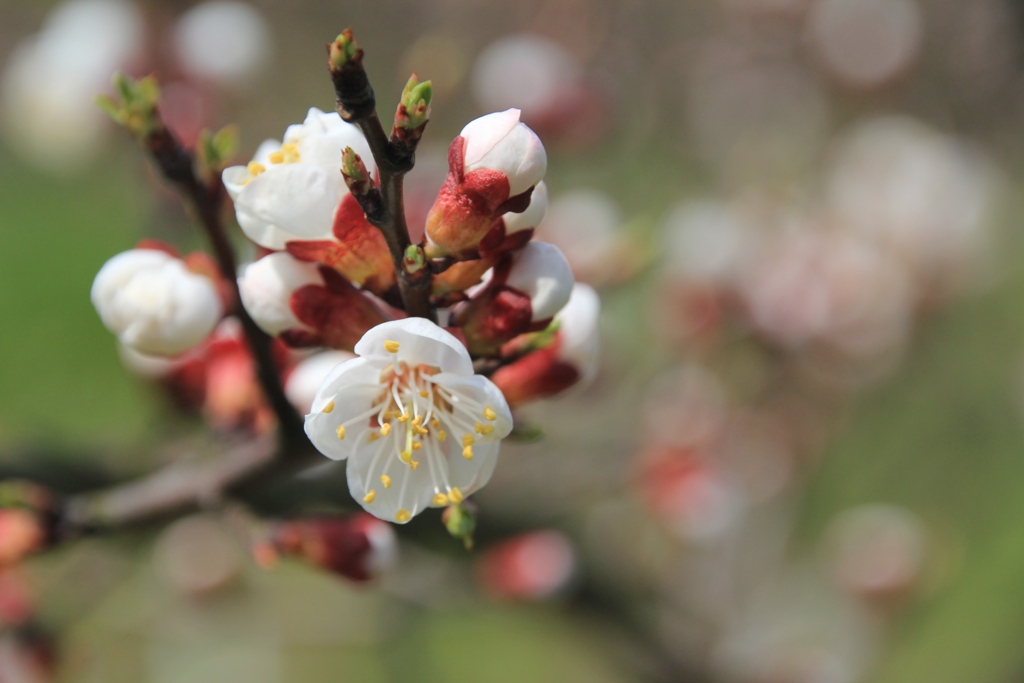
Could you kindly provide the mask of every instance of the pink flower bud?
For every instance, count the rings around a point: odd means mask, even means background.
[[[561,532],[546,530],[523,534],[507,540],[489,550],[482,556],[478,566],[478,577],[485,590],[493,596],[500,599],[541,600],[556,596],[568,586],[574,574],[577,564],[576,554],[569,540]]]
[[[492,258],[496,255],[521,248],[532,239],[534,232],[543,220],[547,212],[549,202],[546,184],[542,181],[536,185],[530,198],[530,204],[522,213],[508,212],[498,219],[479,245],[480,255]]]
[[[0,510],[0,567],[8,567],[21,561],[29,555],[42,549],[46,540],[46,532],[39,516],[26,510],[18,508],[7,508]]]
[[[146,248],[126,251],[109,260],[95,277],[91,292],[91,299],[104,324],[124,344],[143,354],[169,356],[179,354],[198,344],[209,335],[223,315],[223,304],[215,283],[210,278],[190,271],[184,261],[163,251]]]
[[[534,132],[519,121],[519,110],[511,109],[504,112],[490,114],[470,122],[453,142],[449,150],[449,175],[427,218],[428,253],[431,257],[462,253],[474,249],[491,229],[498,218],[509,211],[524,211],[529,205],[529,192],[543,177],[546,167],[546,154],[542,144]]]
[[[360,513],[346,518],[313,518],[281,523],[273,533],[272,544],[280,553],[300,557],[331,572],[359,582],[370,580],[392,567],[397,559],[397,540],[390,525],[366,513]]]

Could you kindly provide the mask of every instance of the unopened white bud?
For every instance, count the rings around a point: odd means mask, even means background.
[[[510,212],[503,215],[503,219],[506,235],[530,229],[536,229],[541,223],[546,215],[549,203],[548,191],[545,183],[541,181],[534,188],[528,208],[521,213],[514,213]]]
[[[514,253],[512,265],[505,285],[521,292],[530,298],[533,312],[532,319],[538,321],[553,317],[557,313],[568,303],[573,290],[574,278],[568,262],[560,250],[555,246],[541,242],[530,242],[520,250]]]
[[[315,264],[300,261],[285,252],[278,252],[266,256],[246,266],[238,282],[242,302],[246,310],[259,327],[274,337],[289,329],[297,328],[308,329],[295,315],[291,307],[291,296],[299,288],[308,285],[323,285],[323,280]]]
[[[545,149],[538,136],[528,127],[520,121],[520,112],[517,108],[486,115],[468,123],[459,135],[465,139],[464,162],[464,173],[480,169],[490,169],[506,174],[510,187],[509,196],[515,196],[522,193],[542,180],[546,171],[547,161]]]
[[[122,253],[109,260],[95,277],[91,292],[91,299],[104,324],[124,344],[143,354],[162,356],[176,355],[196,345],[210,334],[223,314],[223,306],[215,286],[209,278],[189,271],[182,260],[161,251],[149,249],[134,249]]]
[[[582,384],[592,379],[597,370],[599,355],[599,344],[598,323],[600,311],[600,300],[595,290],[586,284],[576,282],[572,289],[571,297],[556,317],[561,341],[558,352],[560,358],[574,365],[580,374]]]

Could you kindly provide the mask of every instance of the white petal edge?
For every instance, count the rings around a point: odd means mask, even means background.
[[[385,341],[394,341],[399,343],[398,359],[412,365],[422,364],[440,368],[444,372],[467,376],[474,375],[472,361],[466,348],[456,337],[437,325],[423,318],[412,317],[383,323],[369,330],[355,346],[355,353],[363,357],[391,363],[392,356],[385,348]]]

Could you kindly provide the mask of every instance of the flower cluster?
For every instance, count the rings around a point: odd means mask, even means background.
[[[258,259],[239,268],[236,291],[203,256],[180,257],[166,246],[146,243],[109,261],[96,277],[92,299],[104,323],[118,337],[132,366],[170,387],[181,405],[199,410],[220,429],[243,428],[263,433],[274,425],[273,412],[259,393],[252,349],[217,326],[232,311],[274,339],[283,396],[305,412],[305,432],[319,451],[333,460],[346,460],[349,492],[370,514],[402,524],[426,508],[456,506],[488,482],[502,441],[513,431],[512,407],[561,392],[594,374],[599,301],[594,290],[576,282],[569,262],[557,246],[531,240],[547,209],[546,153],[537,135],[520,121],[517,109],[487,115],[469,123],[449,147],[447,177],[421,227],[399,225],[382,200],[394,158],[382,162],[360,127],[340,114],[311,109],[301,124],[288,127],[281,141],[266,140],[247,164],[225,168],[221,176],[241,230],[258,248]],[[390,144],[395,152],[414,147],[429,115],[430,84],[413,78],[403,96]],[[343,34],[332,48],[332,75],[352,66],[361,53]],[[410,307],[411,288],[423,293],[420,306]],[[420,244],[409,244],[408,232],[424,235]]]

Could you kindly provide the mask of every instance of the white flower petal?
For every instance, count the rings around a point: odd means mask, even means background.
[[[536,133],[519,121],[520,112],[515,108],[504,112],[494,113],[479,118],[466,125],[461,134],[466,140],[464,156],[464,171],[468,173],[478,169],[491,169],[505,173],[510,186],[510,196],[519,195],[542,180],[546,171],[547,159],[543,145]]]
[[[380,380],[381,365],[363,358],[353,358],[335,367],[324,380],[315,398],[310,412],[305,419],[305,431],[316,448],[330,459],[339,460],[349,457],[367,437],[374,402],[384,390]],[[344,438],[339,438],[338,428],[341,424],[345,426]]]
[[[235,203],[239,224],[248,237],[261,246],[277,250],[283,249],[288,241],[296,239],[316,240],[329,239],[332,235],[334,214],[342,197],[338,184],[322,167],[304,164],[280,164],[273,165],[255,177],[239,191]]]
[[[475,434],[475,443],[487,443],[500,441],[511,432],[513,421],[511,411],[503,394],[493,382],[481,375],[466,376],[443,372],[432,377],[433,382],[440,386],[454,397],[453,406],[460,418],[466,420],[472,428],[477,422],[494,425],[494,431],[487,435]],[[494,413],[494,420],[489,420],[484,414],[484,408],[490,408]],[[464,433],[451,434],[459,444]]]
[[[589,382],[596,372],[599,358],[599,347],[598,322],[600,311],[600,300],[595,290],[586,284],[576,282],[569,301],[556,317],[559,325],[560,346],[558,350],[559,357],[575,365],[581,376],[580,384]]]
[[[487,484],[492,475],[497,463],[497,458],[500,448],[500,442],[479,443],[473,446],[473,458],[468,460],[462,456],[462,445],[447,440],[442,446],[446,454],[446,460],[448,467],[448,475],[451,486],[458,488],[463,495],[467,497],[473,494]]]
[[[473,120],[464,127],[460,134],[466,141],[464,153],[464,163],[468,172],[470,166],[475,166],[520,123],[520,109],[511,108],[505,111],[492,113]]]
[[[503,215],[506,235],[528,229],[535,229],[540,225],[546,214],[549,203],[548,191],[545,183],[541,180],[534,188],[528,208],[523,213],[507,213]]]
[[[435,493],[433,479],[421,450],[415,456],[419,464],[415,469],[400,460],[395,451],[396,434],[370,443],[363,439],[358,449],[350,459],[346,470],[350,493],[367,511],[381,519],[404,523],[429,506]],[[381,481],[381,476],[389,476],[391,486],[385,487]],[[399,513],[403,510],[408,513],[408,517],[399,518]],[[373,491],[370,502],[366,501],[369,491]]]
[[[528,296],[531,300],[534,321],[544,320],[555,315],[569,300],[574,282],[573,274],[566,258],[556,246],[542,242],[531,242],[513,255],[513,262],[506,284]]]
[[[356,345],[354,350],[360,356],[388,362],[392,362],[392,355],[385,349],[385,340],[399,343],[398,359],[412,366],[421,364],[441,368],[446,372],[467,376],[473,374],[472,361],[464,345],[454,336],[430,321],[420,318],[413,317],[383,323],[369,330]]]

